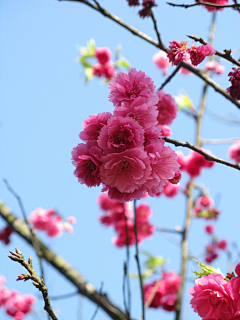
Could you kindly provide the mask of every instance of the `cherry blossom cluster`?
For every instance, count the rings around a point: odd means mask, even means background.
[[[178,193],[181,187],[180,183],[174,184],[173,184],[169,182],[164,186],[164,190],[163,191],[158,193],[157,196],[164,195],[167,197],[171,198],[176,196]]]
[[[0,231],[0,243],[1,241],[6,245],[8,245],[10,242],[10,237],[13,232],[13,230],[8,226],[7,226],[1,230]]]
[[[196,3],[201,2],[209,3],[213,4],[222,5],[227,5],[229,1],[230,0],[195,0]],[[221,11],[225,8],[217,8],[210,6],[204,6],[209,12],[220,11]]]
[[[30,213],[29,220],[30,224],[36,229],[38,230],[45,231],[48,236],[50,237],[61,236],[63,231],[68,231],[66,232],[71,233],[73,232],[73,228],[72,224],[76,223],[76,218],[72,216],[67,217],[67,221],[63,221],[61,216],[57,214],[55,209],[44,209],[40,207],[39,207]]]
[[[232,274],[228,274],[226,278],[221,274],[211,273],[196,279],[194,287],[190,288],[189,291],[193,298],[190,300],[191,305],[194,310],[202,319],[207,320],[240,320],[240,264],[239,262],[235,269],[236,275]]]
[[[102,183],[104,187],[102,191],[107,191],[110,199],[122,202],[140,199],[146,191],[151,197],[162,191],[169,180],[174,178],[179,169],[176,153],[169,147],[165,146],[162,137],[160,125],[171,124],[177,113],[177,107],[173,98],[162,90],[155,92],[155,86],[152,80],[144,72],[131,69],[128,74],[120,72],[117,77],[111,80],[108,86],[110,90],[109,99],[115,107],[113,114],[108,112],[90,116],[83,124],[84,129],[78,136],[87,143],[81,143],[72,150],[72,163],[76,168],[74,173],[80,183],[85,184],[89,187],[98,186]]]
[[[117,234],[117,237],[113,238],[112,241],[117,247],[122,247],[127,245],[127,240],[129,246],[136,244],[134,229],[134,225],[132,203],[130,202],[121,203],[117,201],[110,200],[107,193],[102,193],[99,197],[97,201],[105,214],[100,216],[99,219],[102,224],[106,226],[112,226]],[[155,227],[149,223],[149,219],[153,213],[150,208],[147,204],[143,203],[136,207],[137,233],[137,237],[138,243],[142,242],[145,239],[153,234],[155,230]]]
[[[170,42],[170,44],[167,56],[168,56],[170,62],[172,62],[172,65],[178,65],[181,61],[188,62],[190,61],[193,66],[197,66],[199,64],[208,56],[213,56],[216,52],[212,47],[212,46],[208,44],[206,45],[197,46],[194,44],[190,47],[192,48],[187,48],[187,41],[184,41],[180,42],[176,40]]]
[[[155,64],[158,68],[162,70],[163,74],[163,76],[166,76],[169,68],[172,64],[169,60],[166,52],[162,50],[160,50],[160,51],[154,54],[152,59]],[[179,72],[185,75],[188,75],[192,72],[182,67],[179,70]],[[188,60],[184,61],[194,67],[191,62],[189,58]]]
[[[196,177],[200,175],[203,168],[210,168],[214,165],[214,161],[209,161],[205,159],[202,155],[196,152],[191,150],[188,156],[184,156],[183,152],[181,151],[177,151],[178,158],[177,159],[181,167],[180,168],[181,171],[185,171],[192,177]],[[201,149],[210,154],[211,154],[211,151],[205,149]]]
[[[155,0],[143,0],[142,3],[143,9],[138,12],[139,16],[143,18],[152,16],[151,15],[151,11],[152,7],[157,6],[157,3],[156,5]],[[140,4],[139,0],[127,0],[129,6],[139,6]]]
[[[116,71],[114,67],[113,68],[113,63],[111,59],[111,52],[109,48],[108,47],[105,47],[101,48],[96,48],[95,51],[95,56],[98,62],[92,66],[93,68],[93,75],[99,77],[103,77],[107,79],[111,79],[112,78],[116,75]]]
[[[177,299],[177,292],[179,288],[181,279],[181,277],[173,271],[169,271],[171,272],[165,272],[163,273],[161,281],[160,281],[155,294],[149,306],[151,308],[162,308],[167,311],[174,311]],[[143,285],[144,297],[144,302],[147,303],[153,290],[155,286],[158,281],[157,280],[150,283],[146,284]]]
[[[226,89],[226,90],[231,96],[233,100],[240,100],[240,69],[239,67],[237,68],[232,68],[233,72],[232,70],[228,75],[230,77],[229,80],[231,82],[231,86]]]
[[[225,239],[219,240],[218,241],[216,237],[214,234],[215,227],[211,224],[207,224],[205,228],[206,233],[210,235],[211,237],[211,243],[205,247],[205,260],[207,263],[211,263],[213,261],[219,256],[218,251],[221,250],[226,250],[228,245],[227,241]]]
[[[228,149],[229,154],[229,158],[230,158],[236,162],[240,162],[240,140],[236,140],[238,141],[235,141],[233,145],[229,147],[229,151]]]
[[[203,196],[198,197],[193,208],[195,218],[196,217],[202,217],[208,220],[209,219],[216,219],[218,216],[220,212],[215,208],[214,203],[214,202],[209,196],[205,195]]]
[[[215,72],[218,75],[222,74],[225,70],[225,67],[224,66],[219,64],[218,62],[213,60],[210,60],[206,62],[205,67],[206,70]]]
[[[36,302],[36,298],[33,295],[29,294],[21,294],[16,290],[11,290],[6,287],[7,286],[2,286],[5,284],[6,280],[4,276],[0,275],[0,307],[2,307],[8,315],[12,317],[15,320],[24,320],[24,316],[27,314],[32,312],[32,308],[34,303]]]

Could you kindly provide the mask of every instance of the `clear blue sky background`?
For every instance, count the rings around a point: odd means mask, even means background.
[[[78,3],[51,0],[9,0],[0,2],[1,46],[1,170],[0,178],[1,198],[17,215],[22,216],[16,200],[8,190],[1,179],[6,178],[21,197],[28,214],[39,205],[45,208],[54,207],[64,216],[75,215],[78,221],[73,235],[65,234],[60,238],[50,239],[41,234],[40,236],[47,245],[65,258],[89,281],[98,289],[104,281],[104,290],[117,305],[123,307],[122,286],[123,262],[125,258],[125,250],[114,247],[110,240],[114,235],[112,229],[106,229],[97,222],[100,211],[95,200],[101,188],[89,188],[79,184],[73,174],[73,167],[71,163],[71,149],[80,142],[78,135],[82,128],[82,122],[90,115],[105,111],[113,111],[113,106],[107,99],[109,92],[107,86],[101,85],[99,80],[93,80],[85,87],[83,70],[75,60],[78,55],[76,45],[84,46],[89,39],[94,38],[98,47],[108,46],[113,52],[118,44],[122,45],[122,53],[137,70],[141,70],[153,78],[158,88],[164,80],[161,73],[154,65],[151,60],[156,48],[87,7]],[[197,180],[209,189],[221,212],[220,218],[216,223],[218,236],[227,238],[230,244],[235,241],[239,244],[239,171],[218,164],[212,169],[206,169]],[[158,7],[154,9],[163,40],[167,45],[170,40],[185,40],[188,33],[207,38],[212,15],[203,8],[196,7],[187,10],[169,7],[163,1],[157,0]],[[33,253],[32,248],[27,245],[17,236],[13,234],[11,244],[6,247],[0,244],[0,273],[6,277],[9,288],[15,288],[21,292],[37,294],[31,283],[15,282],[16,278],[24,269],[8,259],[8,251],[18,247],[26,257]],[[185,210],[185,197],[180,195],[172,200],[162,197],[155,199],[147,199],[154,213],[151,222],[159,226],[172,228],[176,225],[183,225]],[[214,47],[219,50],[239,48],[239,13],[229,9],[217,14],[216,33]],[[89,320],[94,312],[95,306],[85,298],[77,297],[53,302],[53,308],[59,310],[59,320],[76,319]],[[156,232],[154,236],[143,243],[140,248],[169,259],[168,270],[180,271],[180,249],[162,235]],[[102,5],[135,27],[156,39],[151,19],[141,20],[137,14],[138,9],[129,8],[125,0],[102,0]],[[203,82],[194,76],[185,76],[178,74],[171,83],[164,88],[166,92],[176,95],[183,90],[187,92],[198,108]],[[240,137],[240,127],[217,121],[206,114],[203,123],[203,138],[223,138]],[[218,114],[239,120],[239,109],[210,88],[206,107]],[[171,137],[184,141],[194,142],[194,121],[180,112],[171,127],[173,133]],[[44,264],[49,291],[52,296],[72,292],[76,289],[48,265]],[[205,221],[195,220],[191,224],[190,239],[190,251],[196,253],[201,253],[209,240],[204,232]],[[133,302],[132,308],[134,319],[141,315],[139,286],[137,280],[131,280]],[[186,289],[192,284],[187,282],[184,300],[183,320],[199,318],[191,309],[189,303],[190,297]],[[157,310],[148,310],[146,319],[173,319],[175,314]],[[228,145],[205,145],[217,156],[228,160],[227,153]],[[227,71],[221,76],[215,78],[224,89],[228,86],[228,73],[232,67],[230,63],[223,61]],[[27,319],[45,319],[41,301],[35,306],[39,317],[30,314]],[[223,272],[227,271],[227,257],[223,254],[213,265],[220,266]],[[136,272],[133,249],[131,250],[130,272]],[[108,319],[107,315],[100,310],[96,318],[100,320]],[[10,319],[0,308],[0,319],[5,320]],[[190,262],[187,275],[192,278],[191,269],[196,267]],[[38,262],[34,255],[34,265],[38,271]],[[185,174],[182,181],[184,186],[188,178]],[[0,219],[0,229],[4,226],[4,222]]]

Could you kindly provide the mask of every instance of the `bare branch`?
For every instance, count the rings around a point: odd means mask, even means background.
[[[167,233],[173,233],[182,234],[182,231],[180,230],[172,229],[157,227],[156,225],[155,229],[156,227],[156,231]]]
[[[199,153],[204,156],[205,159],[210,161],[214,161],[235,169],[240,170],[240,165],[236,163],[229,162],[211,155],[196,147],[188,142],[181,142],[174,139],[169,139],[171,138],[164,137],[163,139],[167,142],[168,142],[175,145],[177,147],[181,146],[184,147],[188,148]]]
[[[33,281],[33,285],[41,292],[45,303],[44,308],[45,310],[48,314],[53,320],[58,320],[58,319],[54,313],[51,306],[48,294],[48,289],[45,285],[44,280],[39,278],[35,272],[32,265],[32,257],[30,256],[28,261],[29,262],[25,261],[24,257],[21,252],[21,251],[16,248],[16,253],[11,251],[10,252],[12,255],[9,256],[10,259],[21,264],[29,273],[22,274],[18,277],[17,281],[24,280],[24,281],[31,280]]]
[[[177,73],[181,67],[182,62],[180,62],[180,63],[175,69],[172,73],[173,74],[170,74],[158,90],[160,90],[164,88],[166,84],[170,82],[171,80]]]
[[[167,2],[168,5],[176,7],[182,7],[186,9],[188,8],[202,5],[217,8],[215,9],[228,8],[239,8],[240,6],[240,4],[236,3],[232,5],[224,5],[216,4],[205,2],[199,2],[192,4],[178,4]]]
[[[105,294],[101,294],[95,289],[93,285],[85,280],[80,273],[76,270],[65,260],[59,255],[53,252],[38,239],[39,245],[42,252],[42,257],[47,261],[67,279],[78,289],[79,293],[83,295],[102,308],[112,319],[117,320],[128,320],[122,310],[117,307]],[[20,219],[16,218],[8,207],[2,203],[0,199],[0,214],[13,230],[17,233],[31,245],[32,245],[32,240],[30,232],[26,224]]]
[[[231,54],[231,50],[226,50],[225,54],[218,51],[215,49],[216,51],[215,55],[216,55],[226,60],[227,60],[236,65],[239,67],[240,67],[240,62],[232,57]],[[195,40],[196,42],[200,42],[202,44],[206,45],[207,43],[201,36],[200,38],[195,36],[196,35],[187,35],[189,38]]]
[[[240,138],[227,138],[225,139],[205,139],[201,141],[202,146],[204,144],[228,144],[233,143],[238,140],[240,140]]]

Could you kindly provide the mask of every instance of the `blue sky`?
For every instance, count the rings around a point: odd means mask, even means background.
[[[41,239],[51,248],[59,253],[81,272],[83,276],[98,288],[104,283],[103,289],[116,304],[123,307],[122,288],[123,262],[125,258],[125,250],[113,247],[111,239],[114,235],[111,229],[105,229],[97,220],[100,213],[96,200],[101,188],[89,188],[79,184],[73,174],[74,169],[71,163],[71,149],[80,142],[78,135],[82,128],[82,123],[89,115],[107,111],[113,112],[113,106],[108,100],[109,89],[95,79],[85,86],[83,70],[76,61],[78,54],[77,45],[84,46],[93,37],[99,47],[107,46],[114,52],[118,44],[122,44],[122,53],[137,70],[142,70],[154,80],[158,88],[164,80],[162,73],[153,65],[152,58],[157,49],[89,8],[79,3],[51,0],[34,1],[26,0],[10,0],[0,2],[1,46],[1,83],[0,87],[1,119],[1,176],[0,183],[2,200],[20,217],[21,213],[15,198],[8,191],[2,180],[6,178],[21,197],[28,214],[38,206],[45,208],[55,207],[64,217],[75,215],[78,221],[72,235],[64,234],[61,238],[49,239],[40,234]],[[213,199],[218,201],[218,205],[221,215],[216,224],[218,236],[239,244],[239,171],[218,164],[212,169],[206,169],[197,180],[208,188]],[[162,37],[166,45],[172,40],[186,40],[186,34],[194,34],[207,39],[211,16],[204,8],[197,7],[186,10],[179,8],[172,8],[157,0],[159,5],[154,10]],[[146,200],[151,206],[154,213],[151,222],[159,226],[172,228],[176,225],[183,225],[185,210],[185,197],[181,195],[173,199],[161,197],[156,199],[150,198]],[[31,283],[21,283],[14,281],[22,271],[21,267],[7,259],[8,251],[18,247],[27,258],[33,250],[14,234],[11,243],[7,248],[0,244],[0,274],[6,275],[8,288],[15,288],[23,293],[37,294]],[[238,12],[229,9],[217,14],[216,31],[214,47],[220,51],[231,48],[232,50],[240,47],[239,38],[234,34],[240,27]],[[169,259],[168,270],[180,271],[180,248],[157,232],[153,237],[145,241],[140,248]],[[60,310],[59,319],[90,319],[96,307],[85,298],[74,297],[70,299],[53,301],[53,308]],[[136,8],[129,8],[125,0],[112,1],[102,0],[102,5],[129,23],[152,37],[156,38],[150,18],[143,20],[138,17]],[[203,85],[202,81],[194,76],[185,76],[178,74],[171,83],[164,88],[166,92],[176,96],[183,91],[188,93],[197,108],[199,104]],[[207,113],[203,121],[202,138],[225,138],[240,137],[239,127],[216,121]],[[206,108],[220,115],[239,120],[239,109],[209,87]],[[180,112],[172,125],[172,137],[182,141],[194,142],[194,121]],[[46,280],[51,296],[72,292],[76,289],[45,263]],[[190,232],[190,252],[201,253],[208,240],[204,232],[205,221],[193,220]],[[133,300],[132,310],[135,318],[140,316],[140,300],[139,287],[136,280],[131,280]],[[159,310],[148,310],[147,319],[173,319],[175,315]],[[206,145],[215,155],[228,160],[227,153],[228,145]],[[223,61],[227,71],[214,79],[224,88],[228,87],[228,73],[232,67],[230,63]],[[199,319],[191,310],[189,303],[189,295],[186,290],[184,301],[184,319]],[[226,273],[227,259],[223,253],[213,265],[221,267],[222,271]],[[130,271],[136,272],[133,248]],[[107,315],[100,310],[96,319],[108,319]],[[37,313],[44,319],[41,309],[41,300],[36,306]],[[190,262],[187,276],[192,277],[191,270],[195,266]],[[0,309],[0,319],[10,319]],[[185,174],[183,180],[183,187],[188,178]],[[34,255],[34,262],[39,272],[37,260]],[[26,319],[37,319],[33,314]],[[0,229],[5,225],[0,219]],[[187,282],[186,288],[192,284]],[[235,57],[239,59],[239,52]]]

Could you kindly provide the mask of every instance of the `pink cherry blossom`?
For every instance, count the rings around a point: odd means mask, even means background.
[[[171,130],[168,126],[164,125],[160,125],[159,127],[161,128],[161,132],[163,137],[167,137],[171,135],[172,135],[172,131]]]
[[[146,152],[141,149],[135,148],[134,149],[130,149],[120,153],[115,153],[107,155],[102,157],[103,164],[100,169],[101,178],[103,183],[107,186],[114,187],[120,192],[125,193],[131,193],[138,189],[146,182],[149,177],[151,173],[150,161],[148,156]]]
[[[212,60],[208,61],[207,61],[205,65],[206,70],[211,71],[215,71],[216,65],[217,62]]]
[[[187,158],[186,158],[181,150],[177,150],[176,152],[177,156],[177,160],[180,165],[180,170],[185,171],[186,171],[187,167]]]
[[[177,184],[173,184],[169,182],[164,186],[164,190],[163,193],[164,193],[166,197],[170,197],[171,198],[177,195],[180,188],[180,184],[179,183]]]
[[[200,205],[204,207],[208,207],[212,205],[213,205],[213,201],[210,197],[205,195],[206,196],[200,196],[197,201],[197,203],[201,204]]]
[[[1,230],[0,231],[0,241],[1,241],[6,245],[8,245],[10,242],[10,237],[13,232],[13,230],[8,226],[7,226]]]
[[[148,192],[150,196],[154,196],[157,193],[163,191],[163,185],[167,184],[168,180],[174,177],[179,168],[179,165],[177,161],[177,156],[175,152],[169,147],[164,146],[164,140],[160,139],[157,143],[154,143],[150,145],[146,146],[145,150],[146,150],[149,156],[152,170],[151,174],[146,184],[149,189]]]
[[[216,74],[220,75],[221,74],[225,71],[225,66],[221,65],[218,63],[217,65],[216,63],[215,70]]]
[[[104,112],[96,115],[89,116],[83,123],[84,130],[79,134],[80,139],[81,139],[84,141],[92,140],[96,140],[98,137],[103,126],[104,127],[106,125],[108,120],[112,115],[110,112]]]
[[[132,102],[138,97],[142,97],[147,99],[155,104],[158,100],[154,91],[156,87],[153,82],[151,78],[147,76],[144,72],[140,71],[137,72],[135,68],[131,68],[128,74],[120,72],[117,75],[117,77],[111,80],[108,86],[110,90],[109,99],[113,104],[115,106],[120,106],[122,101]]]
[[[157,6],[157,3],[156,5],[155,0],[143,0],[143,9],[138,12],[139,16],[143,18],[148,17],[152,16],[151,15],[151,9],[153,6]]]
[[[158,126],[154,128],[149,127],[145,129],[144,134],[144,139],[145,139],[144,143],[144,147],[145,147],[150,144],[157,142],[161,137],[162,139],[163,134],[162,133],[161,128],[162,127]]]
[[[234,313],[235,313],[233,301],[233,293],[230,284],[224,280],[223,276],[219,274],[215,274],[211,273],[195,280],[195,284],[194,287],[189,289],[190,293],[193,297],[190,302],[195,312],[204,320],[230,320]]]
[[[107,47],[104,47],[100,48],[96,48],[95,51],[95,55],[97,59],[100,64],[104,64],[108,62],[111,58],[111,52],[109,48]]]
[[[217,242],[217,248],[218,248],[222,250],[226,250],[226,249],[228,245],[228,244],[227,240],[223,239]]]
[[[2,275],[0,275],[0,286],[1,286],[6,283],[6,278]]]
[[[98,63],[97,63],[92,66],[93,70],[92,68],[92,74],[97,77],[99,77],[103,76],[104,72],[104,66],[102,64]]]
[[[148,306],[151,308],[157,308],[161,307],[161,299],[164,294],[164,289],[159,285],[157,289],[153,299],[152,300],[150,305]],[[144,299],[144,301],[146,304],[149,299],[152,291],[154,287],[157,282],[158,281],[153,281],[152,283],[146,284],[143,285]]]
[[[181,179],[182,176],[180,171],[177,171],[175,174],[174,178],[170,179],[169,180],[170,183],[173,184],[178,184]]]
[[[138,222],[143,222],[148,221],[148,220],[152,215],[152,211],[148,204],[144,203],[140,204],[136,209],[136,217]]]
[[[194,44],[190,47],[192,48],[188,48],[187,51],[190,55],[190,59],[192,64],[195,66],[196,66],[202,62],[205,58],[207,56],[211,56],[215,54],[217,52],[209,44],[205,45],[197,46]]]
[[[137,121],[145,130],[148,128],[154,129],[157,125],[158,124],[157,120],[158,114],[157,106],[153,105],[152,101],[145,98],[139,97],[138,97],[130,104],[127,102],[123,102],[120,106],[115,108],[113,114],[116,117],[130,117]],[[158,97],[156,93],[156,97],[155,102],[157,103],[158,101]]]
[[[144,135],[144,131],[142,127],[133,119],[129,117],[111,117],[108,122],[106,126],[102,128],[98,140],[98,146],[103,149],[105,153],[123,152],[127,149],[138,148],[143,148]]]
[[[62,220],[62,219],[59,215],[55,215],[49,220],[46,229],[47,234],[49,237],[60,236],[61,236],[63,229],[64,231],[64,226]]]
[[[156,65],[158,68],[162,70],[164,76],[166,76],[167,73],[169,68],[171,65],[167,56],[167,53],[165,51],[161,50],[160,51],[154,54],[152,60]]]
[[[30,224],[35,228],[39,230],[46,230],[48,224],[51,218],[55,213],[56,215],[56,210],[51,208],[49,209],[44,209],[40,207],[38,207],[30,213],[29,220]]]
[[[72,224],[75,224],[77,221],[76,217],[72,216],[68,216],[70,217],[67,217],[67,221]]]
[[[111,78],[115,77],[116,73],[116,69],[114,67],[112,62],[110,61],[106,63],[103,66],[103,73],[105,78],[108,79],[113,79]]]
[[[212,263],[212,261],[213,261],[218,257],[218,253],[215,251],[211,251],[207,253],[205,257],[205,261],[208,263]]]
[[[143,186],[130,193],[120,192],[116,187],[112,187],[106,186],[101,190],[104,191],[108,191],[108,195],[110,199],[119,201],[120,202],[126,202],[134,200],[134,199],[139,200],[141,199],[143,195],[146,191],[146,187]]]
[[[167,50],[167,55],[169,59],[169,62],[172,62],[172,65],[177,65],[182,61],[188,60],[187,59],[187,54],[186,56],[187,50],[187,41],[183,41],[180,43],[179,41],[175,40],[173,41],[171,41],[169,46],[170,50]]]
[[[126,0],[128,1],[128,5],[131,6],[136,6],[140,5],[139,0]]]
[[[101,159],[102,155],[102,151],[97,145],[94,141],[90,141],[86,144],[80,144],[72,150],[72,163],[76,168],[74,174],[78,179],[81,184],[85,184],[89,187],[95,186],[99,186],[101,182],[100,173],[99,174],[100,167],[102,163]]]
[[[207,233],[211,235],[212,234],[214,233],[215,227],[213,224],[209,224],[205,226],[205,229]]]
[[[235,270],[236,274],[240,277],[240,262],[236,265]]]
[[[235,161],[236,162],[240,162],[240,140],[236,140],[238,141],[235,141],[233,145],[229,147],[228,152],[229,158]]]
[[[158,111],[158,124],[161,125],[170,125],[173,121],[174,117],[175,119],[177,115],[177,107],[174,99],[171,95],[167,94],[162,90],[158,90],[157,93],[159,100],[157,105]]]
[[[202,1],[201,2],[204,2],[215,4],[224,5],[228,4],[229,0],[204,0]],[[204,6],[209,12],[217,11],[221,11],[225,8],[217,8],[210,6],[206,6],[208,5]],[[199,2],[201,1],[199,0],[195,0],[197,2]]]
[[[67,222],[63,222],[63,229],[69,233],[73,233],[74,229],[71,223],[70,223],[66,221]],[[60,234],[61,233],[57,234],[60,235]]]
[[[112,242],[118,247],[123,247],[127,245],[127,237],[129,246],[132,245],[134,245],[136,243],[135,238],[134,228],[134,224],[132,221],[128,221],[127,223],[128,237],[126,235],[126,222],[124,221],[120,221],[115,227],[115,231],[117,232],[118,236],[112,239]],[[138,242],[140,241],[140,237],[138,235]]]
[[[183,67],[182,66],[179,70],[180,73],[184,75],[190,75],[192,72],[187,69]],[[187,54],[185,59],[184,62],[188,64],[194,68],[196,68],[192,63],[190,57],[190,56],[191,55]]]

